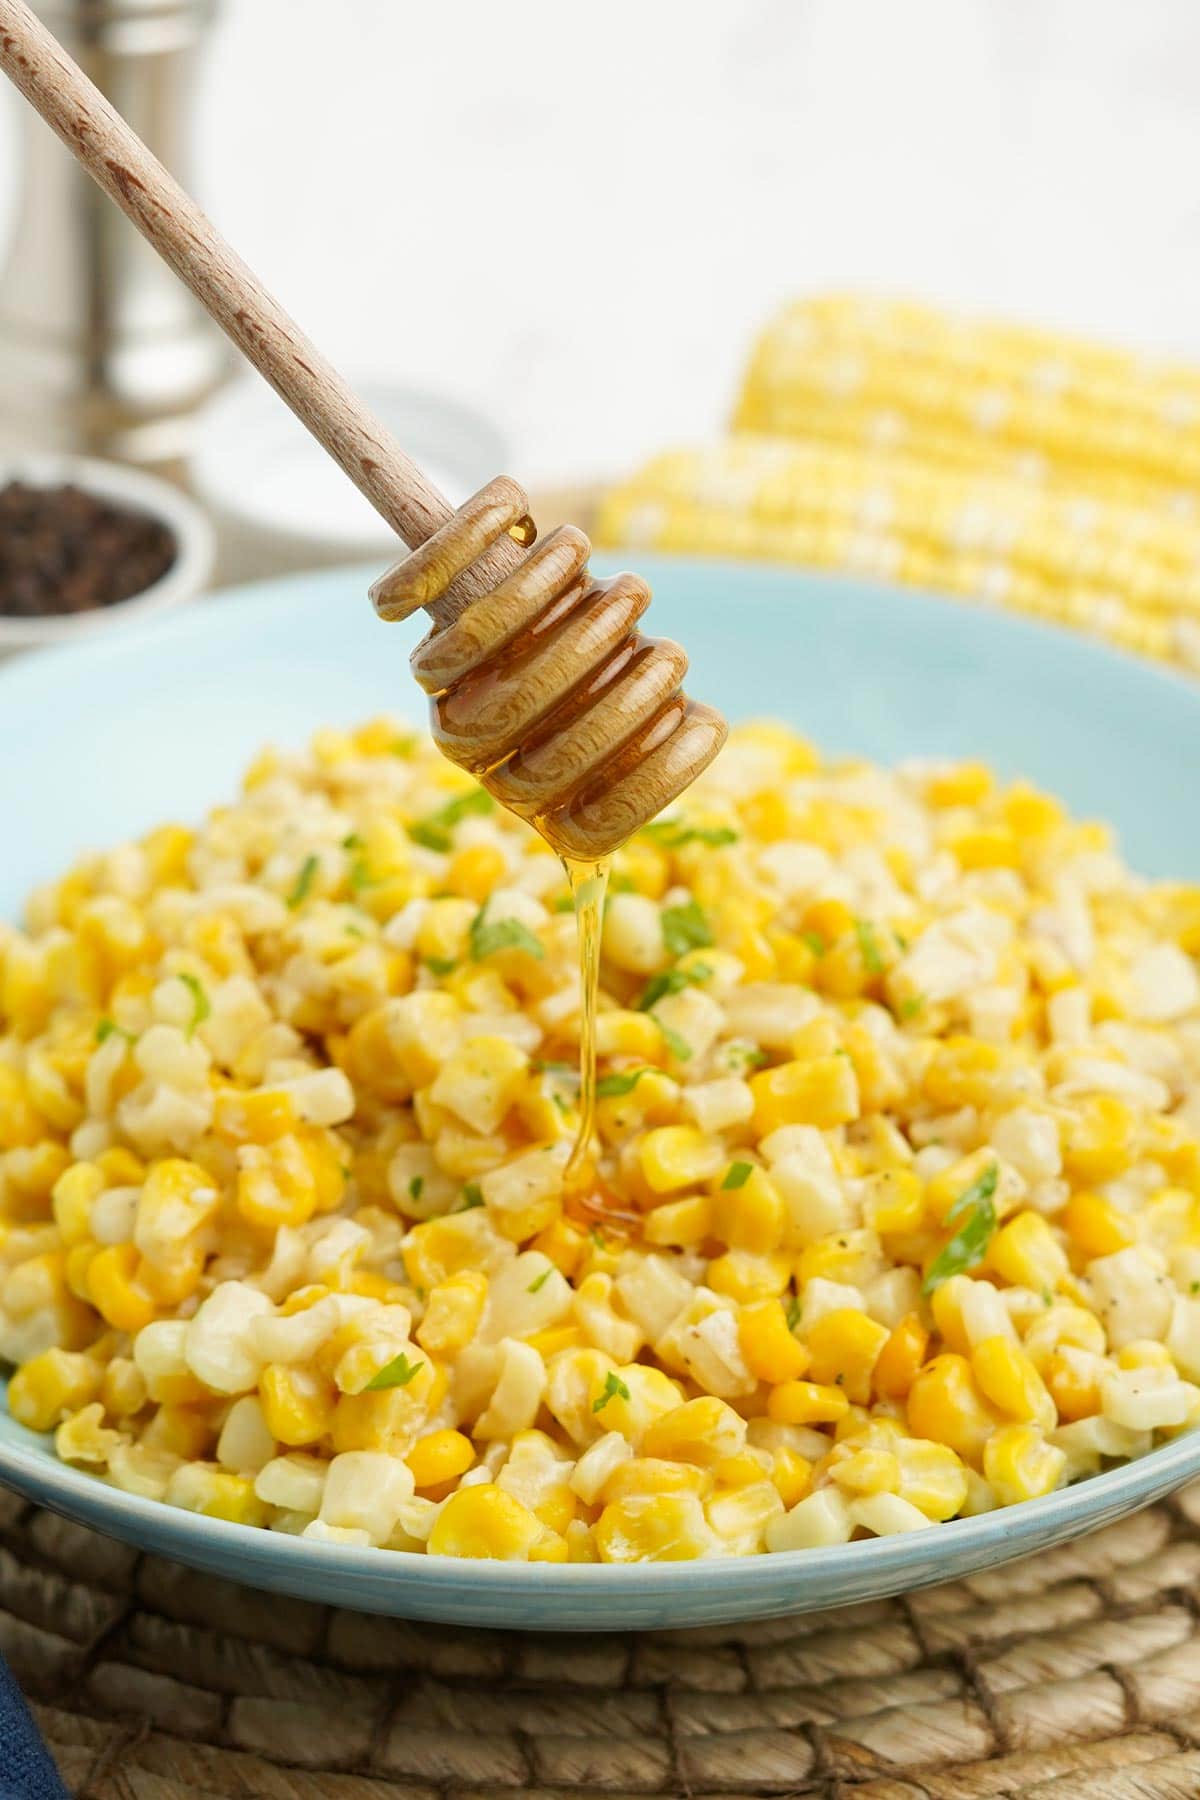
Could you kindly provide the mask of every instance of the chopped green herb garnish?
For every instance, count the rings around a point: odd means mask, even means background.
[[[651,1072],[648,1068],[642,1067],[631,1071],[611,1073],[600,1078],[596,1086],[597,1098],[622,1097],[631,1092],[641,1078]]]
[[[864,919],[855,919],[855,931],[861,956],[867,972],[874,977],[884,973],[884,964],[873,925]]]
[[[738,1043],[729,1044],[726,1056],[727,1063],[731,1069],[746,1070],[763,1066],[770,1060],[767,1052],[753,1045]]]
[[[365,939],[366,934],[361,927],[351,922],[347,922],[343,927],[344,934],[360,940]]]
[[[290,910],[298,908],[308,896],[320,866],[319,859],[315,854],[309,854],[304,861],[286,903]]]
[[[789,1299],[786,1311],[786,1322],[789,1331],[794,1333],[800,1321],[802,1313],[802,1305],[798,1296],[793,1296]]]
[[[690,825],[680,816],[655,821],[644,828],[646,834],[659,843],[663,848],[676,849],[693,842],[699,842],[711,847],[721,847],[738,841],[739,832],[729,827],[705,827]]]
[[[706,915],[694,899],[689,899],[685,904],[664,908],[661,914],[661,922],[664,945],[670,957],[679,957],[691,949],[713,946],[713,934]]]
[[[1191,1281],[1189,1291],[1193,1294],[1200,1293],[1200,1279]]]
[[[341,847],[346,850],[357,851],[364,848],[364,840],[361,835],[356,832],[350,832],[341,841]]]
[[[444,977],[452,973],[457,966],[456,959],[427,956],[422,958],[423,963],[435,976]]]
[[[527,1293],[536,1294],[545,1284],[553,1272],[553,1266],[551,1263],[527,1288]]]
[[[753,1165],[745,1161],[735,1161],[730,1166],[721,1185],[722,1191],[735,1190],[745,1185],[753,1171]]]
[[[367,888],[381,885],[379,880],[370,874],[366,857],[362,855],[357,855],[351,865],[348,878],[350,886],[353,892],[357,893]]]
[[[562,1094],[555,1089],[550,1096],[552,1102],[555,1106],[562,1116],[566,1117],[570,1111],[570,1104]]]
[[[711,977],[713,970],[710,964],[698,962],[685,968],[676,967],[653,976],[635,1003],[638,1010],[649,1011],[666,995],[677,993],[690,986],[699,985]]]
[[[592,1409],[593,1413],[599,1413],[609,1402],[613,1398],[618,1396],[627,1401],[630,1399],[630,1391],[627,1386],[612,1370],[606,1374],[604,1390],[601,1396],[593,1402]]]
[[[652,1015],[672,1055],[679,1061],[689,1061],[692,1056],[691,1048],[680,1034],[662,1022],[656,1015]]]
[[[403,1351],[382,1367],[366,1385],[365,1391],[377,1391],[407,1386],[425,1365],[423,1361],[410,1364],[405,1353]]]
[[[998,1223],[993,1199],[998,1179],[998,1166],[993,1162],[957,1199],[946,1215],[946,1224],[963,1223],[933,1262],[925,1278],[922,1291],[927,1296],[953,1275],[964,1273],[981,1262]]]
[[[1042,1288],[1041,1295],[1043,1305],[1048,1308],[1053,1304],[1053,1292],[1048,1288]]]
[[[420,741],[414,733],[396,737],[388,747],[388,753],[394,756],[407,759],[412,756]]]
[[[594,1226],[590,1229],[589,1236],[590,1240],[595,1248],[602,1251],[606,1249],[606,1241],[600,1232],[598,1227]]]
[[[486,907],[480,909],[471,923],[469,934],[471,958],[475,961],[480,961],[497,952],[508,949],[521,950],[539,960],[544,956],[543,946],[528,927],[515,918],[502,918],[493,922],[486,920]]]
[[[118,1026],[114,1020],[109,1017],[104,1017],[98,1021],[95,1031],[95,1040],[98,1044],[102,1044],[115,1033],[124,1038],[128,1044],[136,1041],[135,1035]]]
[[[191,991],[193,998],[193,1010],[192,1017],[186,1029],[186,1036],[190,1039],[198,1028],[211,1015],[211,1004],[206,991],[197,977],[189,973],[180,973],[177,978]]]
[[[801,934],[803,940],[817,958],[821,958],[826,954],[828,946],[825,939],[817,931],[806,931]]]
[[[898,1016],[903,1022],[916,1017],[923,1011],[925,1003],[924,995],[913,995],[902,1000],[898,1010]]]
[[[424,1178],[418,1174],[411,1178],[408,1187],[409,1196],[414,1202],[420,1200],[424,1186]]]
[[[410,823],[406,830],[411,840],[427,848],[444,853],[452,848],[451,830],[464,818],[473,814],[486,815],[494,809],[495,802],[483,788],[476,788],[451,800],[443,807],[419,820]]]
[[[574,900],[570,894],[556,896],[551,905],[551,910],[557,914],[574,913]]]
[[[467,1183],[464,1188],[464,1203],[461,1211],[484,1206],[484,1198],[480,1186],[476,1183]]]

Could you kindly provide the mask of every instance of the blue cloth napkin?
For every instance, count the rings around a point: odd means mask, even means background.
[[[0,1800],[67,1800],[67,1793],[42,1743],[26,1705],[2,1659],[0,1659]]]

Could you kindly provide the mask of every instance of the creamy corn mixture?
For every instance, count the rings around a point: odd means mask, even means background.
[[[0,926],[0,1344],[13,1416],[53,1438],[61,1457],[126,1491],[212,1516],[326,1541],[468,1557],[619,1562],[780,1551],[906,1531],[1030,1498],[1147,1449],[1200,1417],[1200,890],[1145,884],[1126,871],[1102,827],[1072,822],[1050,797],[967,766],[830,766],[782,726],[744,728],[685,802],[616,855],[603,933],[598,1131],[587,1181],[563,1187],[579,1103],[577,938],[563,869],[540,841],[420,741],[380,721],[353,733],[321,732],[306,755],[264,754],[236,800],[194,831],[175,824],[85,862],[31,899],[24,931]]]

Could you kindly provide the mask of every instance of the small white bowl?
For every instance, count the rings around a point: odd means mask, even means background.
[[[71,484],[104,500],[156,518],[170,528],[176,543],[176,559],[162,577],[138,594],[112,604],[76,613],[20,618],[0,614],[0,659],[21,650],[71,642],[195,599],[209,582],[215,560],[215,535],[205,513],[175,486],[144,472],[101,460],[60,453],[32,453],[0,458],[0,490],[15,480],[40,488]]]

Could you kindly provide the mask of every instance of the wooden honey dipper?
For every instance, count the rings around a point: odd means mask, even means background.
[[[0,67],[413,552],[374,585],[371,596],[381,618],[402,619],[425,607],[435,623],[412,656],[412,673],[431,699],[432,731],[445,754],[478,777],[499,801],[535,824],[561,854],[584,862],[600,860],[680,794],[716,755],[727,733],[720,714],[682,694],[687,657],[678,644],[640,636],[635,625],[651,599],[649,587],[634,574],[600,582],[588,573],[589,539],[567,525],[537,543],[526,496],[516,483],[500,477],[455,511],[306,338],[23,0],[0,0]]]

